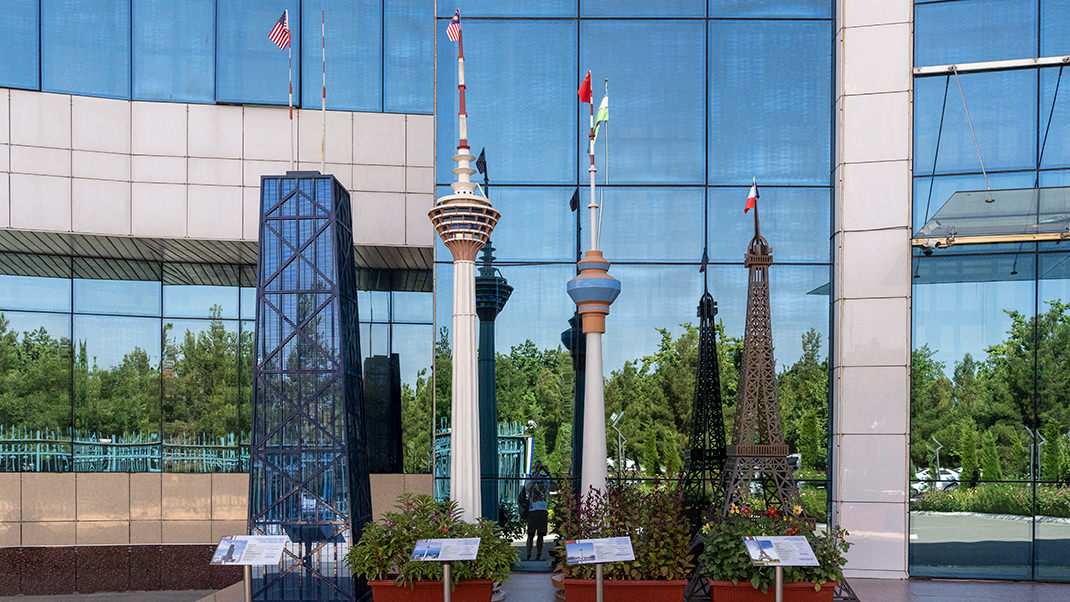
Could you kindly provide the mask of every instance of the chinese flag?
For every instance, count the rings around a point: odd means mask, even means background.
[[[588,71],[578,91],[579,99],[584,103],[591,103],[592,99],[591,76],[590,71]]]

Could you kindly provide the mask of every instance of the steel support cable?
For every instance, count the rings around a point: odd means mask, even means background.
[[[942,129],[946,112],[946,102],[949,86],[950,74],[945,77],[945,88],[943,98],[942,109],[939,124],[936,145],[930,179],[930,183],[924,219],[922,226],[928,221],[930,207],[935,177],[935,173],[939,152],[940,144],[942,137]]]
[[[985,181],[987,191],[991,191],[986,171],[983,162],[983,160],[969,111],[961,84],[957,68],[953,68],[953,72],[956,78],[956,82],[959,90],[963,105],[970,129],[972,138],[978,155],[980,165]],[[986,202],[992,202],[990,194]]]

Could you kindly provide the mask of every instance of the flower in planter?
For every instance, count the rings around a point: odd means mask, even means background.
[[[449,537],[464,538],[480,537],[480,546],[476,560],[452,562],[451,580],[488,579],[500,582],[508,578],[511,567],[517,558],[510,542],[502,537],[497,524],[481,519],[476,523],[466,523],[460,519],[460,510],[454,501],[436,502],[431,496],[404,494],[395,506],[395,512],[387,513],[381,520],[364,526],[360,539],[351,549],[346,558],[346,562],[355,574],[364,576],[370,580],[393,579],[399,585],[409,585],[415,581],[442,579],[442,563],[409,560],[417,540]]]
[[[783,567],[785,582],[811,582],[818,591],[824,583],[840,581],[843,577],[842,568],[846,561],[844,555],[851,544],[846,541],[847,531],[831,525],[825,530],[816,530],[797,513],[790,517],[775,509],[752,514],[749,507],[744,507],[741,511],[705,525],[702,530],[703,550],[698,559],[702,574],[712,581],[749,582],[752,587],[766,592],[775,582],[775,568],[768,566],[754,566],[742,541],[743,536],[766,535],[801,535],[807,538],[819,562],[817,567]]]

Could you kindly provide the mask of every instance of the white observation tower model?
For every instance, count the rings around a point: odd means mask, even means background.
[[[455,15],[446,32],[458,45],[459,141],[453,160],[458,164],[452,171],[457,178],[451,185],[452,193],[439,198],[428,214],[436,230],[453,257],[452,376],[451,419],[450,497],[463,509],[462,519],[474,523],[481,514],[478,396],[478,381],[476,347],[478,322],[475,301],[475,261],[478,253],[487,242],[500,216],[487,198],[477,191],[477,184],[470,179],[476,170],[470,166],[476,158],[471,154],[467,138],[463,44],[461,37],[459,13]]]

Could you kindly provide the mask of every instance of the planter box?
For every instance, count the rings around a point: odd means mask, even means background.
[[[775,588],[772,584],[766,593],[762,593],[761,589],[756,589],[747,581],[741,581],[737,586],[728,581],[709,581],[710,596],[712,602],[775,602]],[[794,602],[832,602],[834,592],[837,582],[828,582],[822,585],[820,591],[815,591],[813,582],[786,582],[784,586],[784,599]]]
[[[632,580],[604,580],[603,585],[604,599],[616,602],[682,602],[688,581],[684,580],[665,581],[652,580],[648,581]],[[567,602],[596,602],[595,579],[571,579],[564,579],[565,596]]]
[[[442,581],[436,580],[416,581],[412,583],[412,587],[398,585],[392,580],[371,580],[367,582],[371,588],[374,602],[444,602]],[[491,602],[493,581],[489,580],[463,580],[458,582],[451,594],[451,601],[456,602]]]

